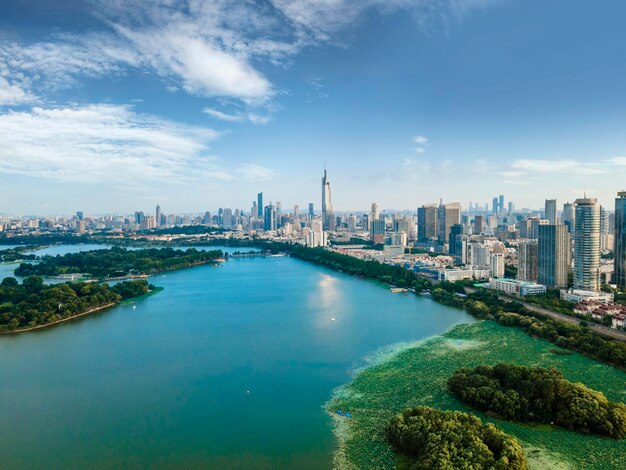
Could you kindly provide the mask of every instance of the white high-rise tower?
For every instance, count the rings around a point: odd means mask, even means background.
[[[322,207],[323,229],[326,230],[333,230],[334,228],[333,211],[332,204],[330,182],[328,181],[327,172],[324,168],[324,175],[322,179]]]

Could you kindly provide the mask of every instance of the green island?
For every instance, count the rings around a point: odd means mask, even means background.
[[[473,369],[458,369],[448,381],[448,389],[463,403],[473,408],[487,412],[503,419],[526,422],[552,423],[575,432],[608,436],[619,440],[626,435],[626,405],[609,401],[602,393],[591,389],[580,383],[573,383],[566,380],[560,372],[553,367],[549,368],[531,367],[502,363],[494,366],[479,366]]]
[[[42,277],[32,276],[23,280],[21,284],[14,278],[10,277],[4,279],[0,284],[0,332],[13,332],[31,330],[97,311],[116,304],[122,301],[148,294],[156,288],[144,280],[134,280],[121,282],[112,286],[95,282],[70,282],[48,285],[44,285]]]
[[[17,276],[57,276],[75,273],[87,273],[96,279],[111,279],[131,276],[148,275],[166,271],[190,267],[196,265],[214,262],[224,257],[224,253],[220,250],[203,251],[192,248],[185,250],[170,248],[148,248],[133,250],[117,247],[109,249],[95,250],[65,254],[61,256],[44,256],[37,259],[38,263],[23,263],[14,271]]]
[[[517,439],[521,444],[531,469],[623,469],[626,452],[625,441],[589,434],[581,434],[555,426],[543,424],[529,424],[500,419],[470,408],[455,397],[447,388],[448,379],[459,369],[510,362],[531,367],[556,367],[569,381],[585,383],[588,387],[601,392],[611,401],[626,402],[626,373],[576,353],[568,353],[545,340],[531,337],[518,328],[509,328],[492,321],[479,321],[471,324],[458,325],[444,334],[416,343],[400,346],[391,353],[383,351],[371,366],[358,371],[351,382],[337,389],[326,406],[329,413],[339,409],[351,413],[352,419],[334,416],[335,432],[339,445],[334,458],[337,468],[365,468],[388,469],[396,468],[397,458],[387,438],[387,426],[395,416],[408,408],[428,406],[443,410],[461,411],[475,414],[484,421],[490,422]]]
[[[490,423],[484,423],[476,417],[466,413],[451,411],[440,411],[426,406],[419,406],[405,411],[393,418],[387,429],[387,437],[394,450],[401,456],[398,460],[398,469],[447,469],[478,468],[486,470],[527,470],[527,462],[520,445],[517,440],[506,434]]]

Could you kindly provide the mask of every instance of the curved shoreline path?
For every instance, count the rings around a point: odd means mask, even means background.
[[[4,436],[0,444],[3,466],[14,468],[52,467],[59,468],[84,468],[85,463],[98,468],[140,467],[223,468],[329,468],[335,444],[331,419],[323,408],[335,388],[349,381],[353,370],[365,364],[364,357],[388,345],[413,342],[442,333],[457,323],[474,321],[466,312],[411,295],[394,294],[379,285],[286,257],[236,257],[216,268],[207,265],[158,275],[151,281],[165,290],[136,303],[111,307],[105,315],[95,315],[51,329],[42,329],[35,335],[8,335],[0,337],[0,402],[0,433]]]

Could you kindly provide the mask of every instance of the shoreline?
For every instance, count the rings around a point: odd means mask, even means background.
[[[53,326],[57,324],[61,323],[88,315],[107,308],[115,306],[120,304],[122,302],[117,302],[94,308],[87,311],[48,323],[31,327],[23,328],[12,330],[4,331],[0,332],[0,335],[6,335],[17,334],[32,331],[49,327]]]
[[[145,298],[160,292],[165,289],[162,287],[155,287],[155,288],[140,296],[127,299],[97,307],[84,312],[48,323],[31,327],[17,329],[15,330],[9,330],[0,332],[0,335],[10,335],[24,333],[50,327],[61,323],[79,318],[110,308],[123,305],[126,305]]]

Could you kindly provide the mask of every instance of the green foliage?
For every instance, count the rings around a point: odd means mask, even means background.
[[[319,265],[338,271],[357,276],[400,287],[406,287],[415,288],[417,292],[430,290],[431,286],[430,282],[417,276],[414,272],[398,266],[383,264],[373,261],[366,261],[322,248],[310,248],[295,244],[279,243],[259,243],[258,245],[272,252],[286,252],[292,257]]]
[[[66,254],[62,256],[43,256],[37,264],[22,263],[14,273],[19,276],[53,276],[70,273],[89,273],[93,276],[101,279],[131,275],[153,274],[158,272],[183,268],[216,260],[224,256],[221,250],[202,251],[191,248],[186,250],[179,250],[172,248],[150,248],[135,250],[129,250],[119,247],[114,247],[110,249],[96,250]]]
[[[512,265],[506,264],[505,267],[505,273],[504,273],[506,278],[515,279],[518,273],[518,269],[517,267]]]
[[[31,247],[27,246],[24,246],[22,247],[12,248],[8,249],[0,250],[0,261],[7,262],[14,262],[20,260],[31,259],[36,259],[36,255],[32,254],[26,254],[22,253],[27,249]]]
[[[386,429],[391,419],[403,410],[420,405],[472,413],[486,422],[491,422],[523,444],[523,449],[532,469],[624,470],[624,452],[626,440],[616,440],[597,435],[576,433],[557,426],[534,425],[508,420],[503,420],[468,407],[448,391],[446,383],[458,368],[473,368],[480,365],[493,365],[515,359],[516,363],[534,367],[556,367],[570,382],[581,382],[594,389],[602,392],[610,401],[623,401],[626,373],[575,353],[563,355],[553,353],[554,345],[547,341],[530,337],[518,328],[507,328],[490,320],[456,326],[444,334],[409,345],[400,345],[392,351],[385,350],[371,357],[373,365],[359,371],[351,382],[334,391],[326,408],[332,415],[334,410],[346,410],[352,413],[352,420],[334,418],[336,436],[339,442],[334,455],[336,468],[374,468],[384,470],[401,468],[386,438]],[[419,309],[430,308],[422,300]]]
[[[25,279],[21,285],[13,278],[5,278],[0,285],[0,331],[15,330],[43,325],[74,316],[96,308],[115,303],[121,300],[145,294],[150,290],[147,282],[143,280],[126,281],[119,283],[112,287],[107,284],[76,282],[71,282],[49,285],[45,285],[40,277],[33,276]]]
[[[499,298],[495,292],[485,289],[479,289],[465,299],[465,307],[468,312],[480,318],[492,319],[505,326],[520,327],[530,335],[546,339],[562,348],[575,351],[626,371],[626,342],[606,338],[581,325],[575,325],[552,319],[527,309],[521,303],[514,301],[505,301]]]
[[[425,469],[456,469],[465,468],[522,470],[527,468],[527,463],[521,447],[517,441],[490,423],[484,423],[474,416],[463,412],[441,411],[426,406],[420,406],[407,410],[393,419],[388,428],[388,438],[395,451],[410,458],[409,468],[417,470]]]
[[[479,410],[493,413],[505,419],[526,422],[553,423],[567,429],[582,433],[604,435],[618,439],[626,436],[626,405],[608,401],[604,395],[581,384],[567,381],[559,371],[554,368],[527,367],[500,363],[493,367],[479,366],[473,369],[458,369],[448,381],[448,389],[463,402]]]
[[[550,310],[568,315],[574,315],[573,309],[575,305],[575,303],[560,299],[560,291],[557,289],[549,289],[545,294],[537,295],[530,295],[525,297],[524,301]]]

